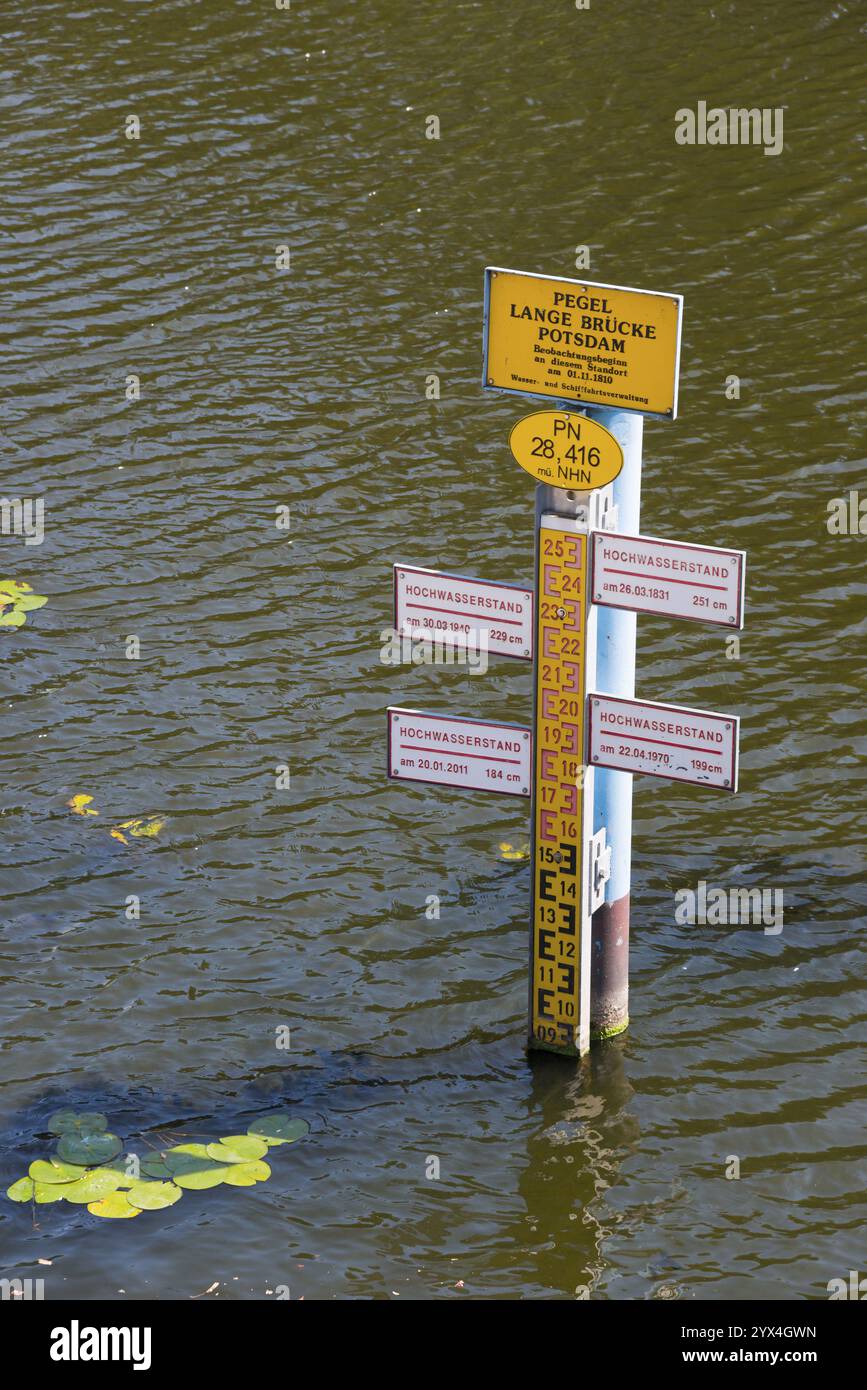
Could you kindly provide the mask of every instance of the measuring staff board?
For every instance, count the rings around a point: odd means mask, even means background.
[[[455,647],[479,649],[480,645],[492,654],[530,660],[533,652],[533,592],[523,587],[451,575],[433,570],[394,564],[394,625],[397,632],[409,634],[415,641],[426,638],[446,642]]]
[[[388,777],[395,780],[421,782],[524,796],[530,796],[532,738],[530,730],[521,726],[459,717],[448,717],[391,706],[387,711],[388,727]]]
[[[483,387],[664,417],[676,418],[683,296],[542,275],[488,266],[485,273],[485,305]]]
[[[592,598],[594,603],[638,612],[655,613],[739,628],[743,625],[746,552],[664,540],[655,537],[622,535],[609,532],[594,532],[592,544]]]
[[[582,852],[582,816],[584,812],[584,734],[588,535],[575,530],[573,522],[543,513],[537,535],[537,654],[535,708],[535,758],[533,814],[533,875],[530,978],[530,1044],[534,1047],[578,1054],[589,1046],[589,920],[582,911],[585,873]]]
[[[589,698],[588,754],[591,765],[636,773],[642,773],[700,785],[714,786],[733,792],[737,790],[739,750],[739,717],[678,706],[592,693]]]

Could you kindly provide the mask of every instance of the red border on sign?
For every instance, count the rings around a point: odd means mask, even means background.
[[[739,763],[739,717],[712,711],[704,711],[693,708],[610,695],[602,691],[593,691],[587,695],[588,704],[587,715],[587,763],[593,767],[600,767],[637,776],[654,776],[689,784],[732,793],[737,791]],[[591,760],[594,712],[593,699],[602,699],[612,703],[620,703],[645,709],[663,711],[676,714],[692,714],[704,719],[716,719],[731,723],[733,730],[730,775],[730,785],[726,787],[662,771],[657,772],[645,769],[635,770],[600,760]]]
[[[416,783],[438,786],[447,786],[457,790],[473,792],[490,792],[497,795],[508,795],[529,800],[533,774],[533,745],[532,730],[525,726],[495,721],[490,721],[460,716],[450,716],[428,713],[403,707],[387,707],[387,778],[407,784]],[[391,754],[391,721],[393,715],[407,715],[437,721],[465,723],[480,727],[488,727],[513,730],[529,737],[529,755],[528,788],[527,792],[511,791],[501,788],[475,787],[417,777],[402,777],[392,771]]]
[[[488,581],[395,562],[393,566],[393,628],[398,633],[398,608],[397,577],[399,569],[408,573],[431,575],[444,579],[488,587],[512,589],[528,596],[530,605],[529,620],[529,655],[514,652],[498,651],[488,654],[524,661],[533,661],[535,649],[535,597],[533,589],[529,586],[504,582]],[[454,614],[458,616],[476,616],[465,614]],[[515,620],[501,620],[507,622]]]
[[[591,534],[590,587],[591,602],[595,605],[664,617],[674,620],[683,620],[716,625],[729,631],[741,631],[744,625],[745,552],[726,548],[672,541],[662,538],[642,534],[632,535],[595,529]],[[707,552],[734,558],[738,568],[736,623],[700,615],[670,613],[654,608],[646,608],[636,604],[617,603],[595,598],[596,562],[596,537],[622,541],[655,543],[673,548]],[[666,577],[663,582],[690,583],[695,581],[676,580]],[[651,574],[646,578],[662,578]]]

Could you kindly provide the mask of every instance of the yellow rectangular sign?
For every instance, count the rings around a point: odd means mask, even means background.
[[[677,412],[678,377],[683,296],[532,274],[494,267],[486,269],[484,387],[626,410],[674,419]]]
[[[538,531],[537,588],[537,650],[533,825],[533,916],[531,930],[530,998],[531,1047],[578,1053],[587,1047],[589,994],[587,943],[582,940],[583,904],[582,821],[584,793],[585,667],[588,537],[584,534],[544,525]]]

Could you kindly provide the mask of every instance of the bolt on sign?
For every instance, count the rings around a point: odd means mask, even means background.
[[[509,445],[516,462],[539,482],[558,487],[583,491],[606,486],[617,477],[623,466],[623,451],[617,439],[601,424],[575,412],[561,411],[540,411],[524,417],[515,424],[509,436]]]
[[[591,592],[594,603],[639,612],[655,613],[739,628],[743,626],[746,552],[665,540],[644,536],[633,536],[597,531],[593,535]]]
[[[590,917],[587,909],[583,847],[585,840],[584,814],[591,814],[584,779],[585,674],[587,658],[587,603],[588,537],[573,520],[543,512],[538,530],[534,796],[532,809],[533,859],[530,982],[530,1044],[535,1047],[578,1055],[589,1047],[590,965]]]
[[[589,699],[588,751],[591,765],[636,773],[643,773],[696,784],[714,786],[733,792],[737,790],[738,769],[739,717],[697,710],[691,708],[593,693]]]
[[[485,274],[485,314],[483,387],[673,418],[676,418],[683,296],[487,267]]]
[[[489,582],[396,563],[394,567],[394,626],[396,631],[408,634],[414,638],[443,638],[455,647],[478,649],[480,636],[489,653],[528,660],[532,658],[533,630],[533,593],[522,586]]]
[[[387,709],[388,731],[388,775],[390,779],[430,783],[523,796],[530,794],[532,732],[525,727],[468,718],[439,716],[397,707]]]

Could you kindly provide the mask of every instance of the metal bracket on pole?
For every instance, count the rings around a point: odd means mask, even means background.
[[[590,837],[587,876],[589,899],[589,910],[591,914],[603,905],[605,894],[605,886],[611,876],[611,847],[607,845],[606,829],[603,827]]]
[[[614,500],[614,485],[610,484],[591,493],[589,524],[591,530],[602,530],[613,531],[617,529],[619,509]]]

